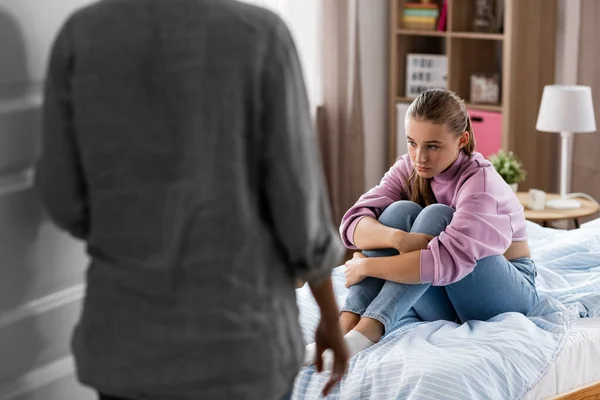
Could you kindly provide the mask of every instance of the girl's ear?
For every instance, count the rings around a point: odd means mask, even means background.
[[[461,135],[459,139],[459,148],[461,149],[467,146],[467,145],[469,141],[469,133],[468,131],[464,131]]]

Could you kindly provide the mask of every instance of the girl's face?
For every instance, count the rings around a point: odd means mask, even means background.
[[[411,118],[407,118],[406,125],[406,134],[408,145],[408,152],[417,174],[424,178],[432,178],[445,170],[453,164],[462,148],[468,143],[469,136],[468,132],[464,132],[458,137],[452,134],[445,126],[424,121],[417,121]]]

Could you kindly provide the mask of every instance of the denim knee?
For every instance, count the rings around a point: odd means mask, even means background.
[[[389,205],[382,213],[378,219],[380,223],[386,226],[407,231],[409,231],[414,221],[423,210],[423,209],[419,204],[406,200],[400,200]]]
[[[446,227],[451,222],[455,209],[447,205],[436,203],[428,206],[423,209],[414,222],[412,227],[411,232],[423,233],[428,235],[437,236],[444,231]]]
[[[455,209],[447,205],[439,203],[434,203],[424,208],[422,212],[424,217],[435,218],[451,218],[455,210]]]
[[[347,292],[346,300],[340,311],[352,312],[359,315],[363,314],[369,305],[370,305],[380,292],[386,280],[368,277],[359,283],[350,287]]]

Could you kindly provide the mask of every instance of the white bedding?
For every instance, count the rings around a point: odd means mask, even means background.
[[[592,324],[600,322],[600,229],[555,230],[528,223],[532,256],[538,266],[537,287],[543,301],[527,317],[514,313],[506,313],[487,321],[472,321],[459,325],[444,321],[413,324],[391,333],[379,343],[353,358],[346,378],[332,395],[331,399],[375,399],[379,400],[416,398],[453,399],[532,399],[543,398],[600,379],[600,332]],[[316,399],[327,378],[327,373],[317,374],[312,366],[301,371],[296,380],[293,399]],[[297,292],[301,323],[306,343],[312,340],[318,317],[318,309],[308,290],[305,286]],[[333,271],[334,285],[339,304],[345,297],[343,266]]]
[[[551,364],[546,373],[525,398],[529,400],[543,399],[594,382],[600,381],[600,318],[581,318],[573,327],[567,336],[565,344],[555,361]]]

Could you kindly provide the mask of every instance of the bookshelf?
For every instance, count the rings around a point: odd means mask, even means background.
[[[501,149],[514,150],[521,159],[528,173],[527,180],[520,185],[524,190],[533,187],[549,191],[553,190],[555,185],[556,156],[558,147],[557,138],[536,131],[535,126],[539,104],[544,85],[554,83],[557,0],[503,0],[502,29],[493,33],[475,32],[472,28],[476,0],[447,0],[446,19],[444,30],[430,29],[406,27],[403,20],[404,11],[414,0],[390,0],[390,34],[389,63],[390,67],[389,106],[390,115],[388,165],[397,158],[397,103],[411,103],[413,97],[407,95],[407,55],[414,54],[446,55],[446,87],[465,99],[470,110],[500,114],[502,121],[497,133]],[[499,102],[492,104],[479,104],[471,101],[471,75],[481,73],[496,74],[499,80]],[[438,0],[437,4],[441,6],[444,0]]]

